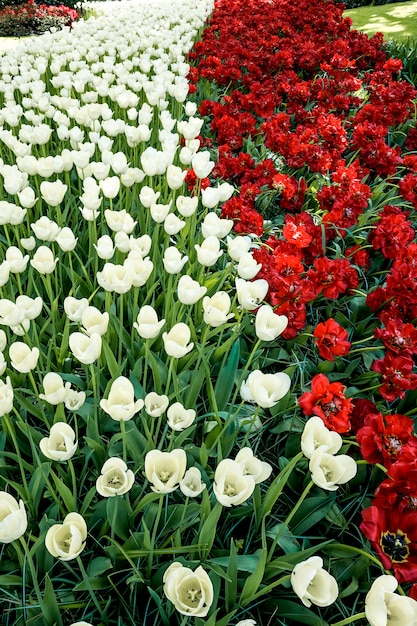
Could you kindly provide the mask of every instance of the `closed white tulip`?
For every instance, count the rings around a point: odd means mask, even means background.
[[[196,175],[199,179],[203,179],[209,176],[215,164],[215,163],[210,160],[210,153],[207,151],[203,152],[199,152],[194,155],[192,159],[192,167]]]
[[[67,252],[73,251],[75,248],[78,240],[75,236],[72,230],[68,227],[63,227],[56,237],[56,242],[62,251]]]
[[[11,412],[13,406],[14,393],[11,383],[10,377],[6,376],[6,382],[0,380],[0,417]]]
[[[305,456],[310,459],[316,450],[320,449],[332,455],[336,454],[340,449],[342,445],[342,437],[337,433],[328,429],[321,418],[317,416],[312,416],[305,424],[301,438],[301,449],[304,455]]]
[[[115,248],[112,238],[108,235],[103,235],[97,240],[97,244],[93,244],[99,258],[104,260],[108,260],[112,258],[114,254]],[[121,233],[124,231],[120,231]]]
[[[114,199],[118,195],[120,188],[120,178],[117,176],[113,176],[111,177],[107,177],[101,180],[100,181],[100,188],[102,192],[103,196],[109,199]]]
[[[185,221],[180,219],[174,214],[170,212],[164,221],[164,229],[166,233],[170,235],[174,235],[178,233],[185,225]]]
[[[155,203],[151,204],[150,209],[151,216],[155,223],[163,223],[167,217],[169,213],[171,206],[171,201],[167,205]]]
[[[77,322],[81,322],[84,310],[89,306],[88,298],[84,298],[78,299],[72,296],[67,296],[64,300],[64,310],[68,318],[72,321]]]
[[[102,465],[101,473],[96,482],[96,488],[99,494],[105,497],[113,497],[117,495],[121,495],[126,493],[130,490],[134,483],[135,477],[133,471],[129,469],[124,461],[116,457],[111,457]]]
[[[147,186],[143,186],[140,191],[139,196],[140,201],[142,205],[146,208],[150,208],[152,204],[156,203],[160,195],[160,192],[155,192],[151,187]]]
[[[187,497],[196,497],[201,494],[204,489],[206,488],[206,484],[202,480],[201,473],[199,469],[195,467],[191,467],[186,471],[182,480],[180,480],[179,486],[182,493]]]
[[[201,190],[201,200],[202,204],[205,208],[212,209],[217,206],[220,200],[220,196],[218,188],[212,187],[208,187]],[[203,234],[203,236],[209,236]]]
[[[330,491],[336,491],[340,485],[344,484],[353,478],[357,472],[357,465],[354,459],[347,455],[337,455],[335,456],[324,451],[319,447],[312,455],[309,462],[309,468],[311,472],[311,478],[314,483],[321,488]]]
[[[40,246],[36,251],[33,257],[30,261],[30,263],[40,274],[44,275],[52,273],[55,269],[57,263],[59,259],[54,257],[53,253],[51,249],[45,246]]]
[[[187,170],[184,170],[180,167],[171,164],[167,166],[166,176],[168,187],[172,190],[177,190],[182,186],[184,181],[187,174]]]
[[[140,399],[135,401],[134,396],[134,389],[133,385],[129,379],[123,376],[120,376],[113,381],[107,399],[100,400],[100,407],[113,419],[117,421],[125,421],[129,420],[142,409],[144,402]]]
[[[169,406],[167,413],[167,420],[170,427],[175,431],[181,431],[188,427],[192,425],[195,419],[196,415],[196,411],[192,409],[186,409],[180,402],[176,402]]]
[[[220,242],[218,238],[214,236],[210,236],[205,239],[201,245],[195,244],[194,247],[197,253],[197,258],[199,263],[204,266],[210,267],[214,265],[223,253],[223,252],[220,248]]]
[[[263,305],[257,310],[255,321],[255,331],[258,338],[264,341],[272,341],[284,332],[288,324],[288,318],[284,315],[279,315],[274,313],[273,308],[269,305]]]
[[[257,263],[253,256],[250,252],[246,252],[241,254],[237,267],[237,272],[240,278],[247,280],[254,278],[258,274],[262,267],[262,263]]]
[[[180,481],[184,476],[186,469],[186,454],[184,450],[180,449],[175,449],[170,452],[163,452],[156,449],[148,452],[145,457],[145,473],[147,478],[151,485],[151,489],[156,492],[161,494],[170,493],[177,489]]]
[[[57,461],[65,461],[70,459],[75,454],[77,447],[76,435],[73,429],[66,422],[55,422],[50,430],[49,436],[40,440],[39,446],[43,454],[49,459]]]
[[[39,398],[46,401],[52,405],[57,405],[65,401],[66,395],[66,389],[63,380],[59,374],[52,372],[48,372],[44,377],[42,383],[44,391],[44,394],[39,394]]]
[[[240,236],[233,238],[231,237],[227,237],[227,250],[228,254],[234,261],[238,262],[241,256],[249,251],[252,245],[252,239],[248,236]]]
[[[155,338],[159,333],[165,323],[165,319],[159,320],[158,319],[157,313],[153,307],[149,305],[144,305],[140,310],[137,316],[137,319],[133,326],[142,338],[147,339]]]
[[[45,545],[49,553],[53,556],[63,561],[69,561],[78,557],[84,549],[87,536],[87,526],[83,517],[77,513],[73,512],[67,515],[62,523],[55,524],[48,529],[45,539]]]
[[[101,354],[102,345],[102,341],[101,337],[98,333],[94,333],[89,336],[80,332],[76,332],[69,335],[69,347],[74,356],[83,364],[91,364],[98,360]]]
[[[207,573],[201,566],[197,567],[194,571],[177,562],[173,562],[166,571],[163,578],[165,595],[173,604],[179,613],[187,616],[202,617],[206,616],[213,602],[214,596],[213,586]]]
[[[337,583],[335,579],[330,573],[323,569],[323,561],[321,557],[317,556],[313,556],[305,561],[296,564],[291,574],[291,584],[294,591],[306,607],[310,607],[313,604],[320,607],[325,607],[330,605],[337,599],[339,591]]]
[[[12,367],[20,373],[28,373],[36,367],[39,356],[39,350],[36,346],[31,349],[26,343],[17,341],[9,346],[9,357]]]
[[[224,459],[218,465],[215,472],[213,490],[217,500],[224,506],[229,507],[239,505],[248,499],[253,493],[255,486],[255,482],[252,476],[244,473],[244,470],[241,464],[235,460],[229,459]]]
[[[23,535],[27,528],[27,516],[23,501],[21,499],[19,502],[11,495],[4,491],[0,491],[0,543],[8,544],[14,541]]]
[[[5,260],[9,265],[9,269],[11,273],[21,273],[25,271],[29,260],[29,255],[23,255],[19,248],[15,246],[11,246],[6,249]]]
[[[54,207],[59,206],[62,202],[66,193],[68,186],[61,181],[58,180],[53,182],[45,181],[41,182],[40,189],[41,195],[43,199],[49,206]]]
[[[177,290],[178,298],[181,303],[189,305],[194,304],[201,298],[204,296],[208,289],[204,286],[201,286],[198,282],[194,280],[188,275],[184,275],[179,278]]]
[[[190,342],[191,332],[188,326],[185,323],[181,322],[174,325],[170,331],[163,333],[163,337],[164,347],[167,354],[175,358],[180,358],[184,356],[193,349],[194,344]]]
[[[394,626],[398,624],[413,626],[417,626],[417,602],[412,598],[407,596],[394,593],[398,586],[398,582],[394,576],[388,575],[380,575],[373,583],[365,599],[365,610],[366,618],[371,626]]]
[[[31,228],[37,238],[42,241],[46,241],[50,242],[55,241],[61,229],[56,222],[50,219],[46,216],[42,216],[35,222],[31,224]]]
[[[84,329],[86,333],[90,336],[94,333],[98,333],[100,335],[104,335],[107,331],[108,326],[109,322],[109,315],[107,312],[101,313],[96,307],[92,306],[88,306],[84,309],[81,320]]]
[[[137,223],[128,212],[124,209],[117,211],[106,209],[104,213],[105,219],[108,226],[112,231],[117,232],[121,231],[129,234],[133,231],[136,224]]]

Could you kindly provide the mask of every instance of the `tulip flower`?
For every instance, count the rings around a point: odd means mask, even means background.
[[[19,504],[12,495],[4,491],[0,491],[0,543],[11,543],[23,535],[27,528],[27,516],[23,501],[19,499]]]

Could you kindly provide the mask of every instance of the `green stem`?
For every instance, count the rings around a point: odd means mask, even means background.
[[[120,425],[122,441],[122,451],[123,449],[122,455],[123,461],[125,461],[126,463],[127,457],[127,452],[126,431],[126,427],[125,422],[124,420],[120,420]]]
[[[148,560],[148,577],[152,569],[153,556],[154,552],[154,548],[156,544],[156,537],[161,516],[162,512],[162,508],[164,499],[164,495],[161,495],[159,498],[157,514],[156,514],[153,527],[149,553]]]
[[[358,620],[362,619],[366,619],[366,614],[367,613],[363,612],[350,617],[340,621],[332,624],[331,626],[344,626]]]
[[[24,557],[27,562],[29,566],[30,571],[32,580],[32,584],[36,594],[39,604],[42,609],[43,605],[43,597],[39,586],[38,579],[38,575],[31,555],[29,547],[26,541],[22,535],[19,539],[22,546],[24,553]],[[15,548],[19,555],[20,550],[17,549],[17,545],[15,543]]]

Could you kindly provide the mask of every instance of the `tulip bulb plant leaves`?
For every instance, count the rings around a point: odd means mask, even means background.
[[[150,624],[208,626],[391,624],[417,624],[416,443],[417,335],[416,276],[417,140],[414,85],[401,77],[401,60],[386,57],[379,35],[371,39],[352,30],[339,5],[325,0],[153,1],[82,2],[83,19],[56,32],[55,28],[0,57],[0,624],[133,626]]]

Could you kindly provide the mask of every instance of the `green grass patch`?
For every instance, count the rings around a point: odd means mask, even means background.
[[[409,1],[399,3],[376,6],[361,7],[345,11],[344,16],[352,18],[353,24],[353,28],[362,31],[371,36],[378,32],[384,33],[386,39],[393,39],[401,42],[411,40],[417,41],[417,1]]]

